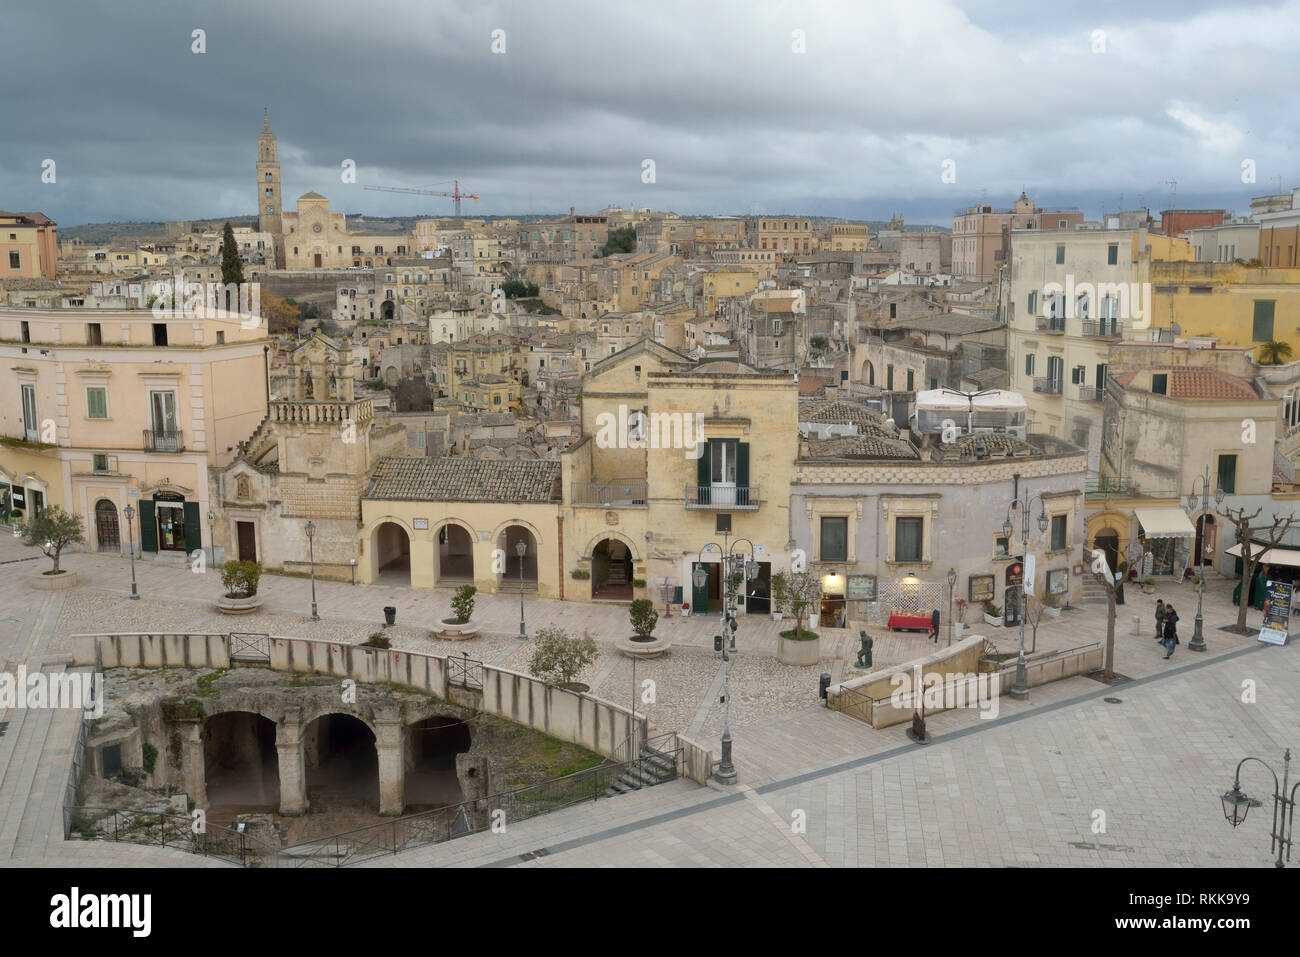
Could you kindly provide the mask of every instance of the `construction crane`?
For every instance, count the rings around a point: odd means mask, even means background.
[[[461,200],[465,198],[473,199],[477,202],[481,198],[476,194],[468,194],[460,192],[458,180],[453,180],[454,192],[437,191],[424,187],[400,187],[364,186],[363,189],[367,190],[449,197],[454,199],[456,217],[461,217]],[[429,184],[432,185],[442,185],[442,183]]]

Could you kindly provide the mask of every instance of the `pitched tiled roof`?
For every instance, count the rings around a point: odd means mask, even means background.
[[[938,444],[935,448],[935,457],[940,460],[956,458],[973,460],[979,458],[979,446],[982,446],[987,456],[1003,457],[1009,454],[1013,456],[1022,456],[1038,454],[1040,450],[1010,433],[979,432],[974,434],[961,435],[954,442]]]
[[[1169,371],[1168,394],[1176,398],[1193,399],[1219,399],[1252,400],[1260,398],[1247,380],[1214,369],[1204,368],[1178,368]]]
[[[918,459],[918,452],[906,441],[884,438],[875,434],[839,437],[821,441],[815,440],[807,442],[808,458],[817,459],[844,458],[859,459]]]
[[[377,465],[365,498],[394,500],[532,503],[560,502],[560,462],[551,460],[481,460],[458,458],[384,457]]]

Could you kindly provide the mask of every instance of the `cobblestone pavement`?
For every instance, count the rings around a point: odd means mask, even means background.
[[[1189,585],[1162,585],[1155,597],[1132,593],[1116,624],[1116,670],[1134,680],[1109,687],[1081,676],[1033,689],[1027,703],[1002,698],[999,718],[983,721],[974,710],[932,715],[930,745],[912,745],[900,728],[878,731],[818,706],[816,675],[849,676],[858,641],[848,633],[824,630],[821,667],[794,668],[775,662],[776,634],[791,623],[743,619],[732,674],[732,721],[741,786],[729,790],[681,781],[509,826],[504,834],[478,834],[383,861],[394,866],[469,865],[723,866],[753,864],[802,866],[1268,864],[1267,814],[1234,832],[1223,820],[1219,800],[1240,757],[1255,753],[1274,763],[1285,746],[1300,747],[1300,667],[1294,646],[1275,648],[1220,630],[1236,616],[1229,603],[1232,581],[1211,578],[1205,595],[1207,654],[1187,653],[1197,596]],[[34,552],[0,535],[0,571],[12,581],[0,595],[0,667],[60,667],[73,633],[105,631],[227,631],[231,620],[214,612],[217,578],[159,562],[137,562],[141,601],[129,601],[129,564],[121,558],[77,553],[64,559],[79,574],[80,588],[64,593],[33,592],[21,580],[46,562],[23,561]],[[398,648],[469,655],[523,671],[530,651],[518,641],[518,596],[481,595],[476,614],[486,633],[470,642],[438,642],[427,628],[449,610],[450,592],[317,582],[320,622],[310,622],[310,582],[268,574],[263,580],[264,609],[239,621],[242,630],[359,642],[376,629],[384,604],[398,606],[398,626],[389,630]],[[61,800],[76,724],[74,716],[10,714],[10,733],[0,737],[0,864],[213,865],[169,849],[62,841]],[[721,664],[712,649],[714,618],[661,620],[659,633],[674,642],[673,655],[636,665],[636,681],[654,680],[657,700],[637,705],[656,726],[715,743],[721,727]],[[529,633],[547,624],[590,630],[602,643],[601,655],[582,676],[602,698],[631,700],[632,666],[610,643],[628,631],[625,606],[564,603],[528,597],[525,604]],[[1105,637],[1105,605],[1082,605],[1039,627],[1038,648],[1064,649]],[[1178,604],[1183,644],[1169,661],[1149,633],[1156,596]],[[877,665],[932,652],[923,634],[881,634],[874,645]],[[979,626],[1002,650],[1014,651],[1018,633]],[[1243,682],[1254,681],[1257,704],[1242,703]],[[1246,780],[1243,787],[1263,792],[1265,782]]]

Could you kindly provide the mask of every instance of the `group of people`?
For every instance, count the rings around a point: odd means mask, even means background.
[[[1179,618],[1172,604],[1166,604],[1162,599],[1157,601],[1155,612],[1156,626],[1156,633],[1155,638],[1160,641],[1166,650],[1165,659],[1171,658],[1175,647],[1179,643],[1176,628]]]

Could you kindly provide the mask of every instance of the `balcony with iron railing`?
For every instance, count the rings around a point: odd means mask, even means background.
[[[1045,317],[1041,316],[1036,318],[1036,326],[1037,330],[1055,334],[1064,334],[1066,330],[1065,327],[1065,319],[1062,317]]]
[[[1060,395],[1062,392],[1062,380],[1058,378],[1048,377],[1035,377],[1033,380],[1033,392],[1038,393],[1052,395]]]
[[[143,450],[147,452],[166,452],[177,453],[185,451],[183,432],[179,430],[170,431],[162,430],[143,430]]]
[[[1100,477],[1085,482],[1085,498],[1108,497],[1118,497],[1152,499],[1178,499],[1178,492],[1174,490],[1150,489],[1140,486],[1131,480],[1114,477]]]
[[[685,485],[685,508],[690,509],[744,510],[758,510],[760,503],[759,486],[709,485]]]
[[[1116,319],[1082,319],[1081,324],[1081,332],[1084,337],[1116,338],[1122,336],[1123,329],[1121,323]]]
[[[1100,389],[1094,387],[1080,386],[1079,391],[1079,400],[1086,402],[1101,402],[1104,398],[1104,389]]]
[[[609,482],[596,482],[570,483],[570,505],[577,507],[646,507],[648,483],[644,481],[631,481],[616,480]]]

